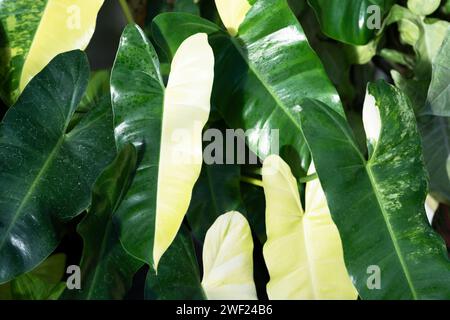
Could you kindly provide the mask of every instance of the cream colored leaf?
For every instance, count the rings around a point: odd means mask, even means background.
[[[425,202],[425,208],[428,220],[430,224],[431,225],[433,221],[435,213],[439,207],[439,202],[430,195],[428,195]]]
[[[363,108],[363,123],[366,134],[367,142],[371,153],[373,151],[379,139],[381,131],[381,120],[379,110],[376,104],[375,98],[367,91],[366,95]]]
[[[208,43],[207,34],[199,33],[187,38],[180,46],[173,59],[167,87],[165,93],[159,164],[154,246],[153,251],[154,264],[155,270],[161,257],[175,238],[189,205],[194,185],[199,176],[202,164],[202,130],[208,119],[210,110],[210,100],[214,75],[214,57],[212,49]]]
[[[238,32],[240,24],[244,21],[246,15],[251,7],[248,0],[215,0],[216,6],[222,21],[229,33],[234,37]]]
[[[204,273],[202,282],[202,286],[208,299],[215,300],[253,300],[257,299],[256,290],[253,277],[253,242],[250,228],[247,221],[243,215],[238,212],[230,212],[220,216],[210,228],[206,234],[203,252],[203,257]]]
[[[262,174],[266,203],[266,219],[267,241],[264,247],[264,256],[270,275],[270,281],[267,286],[267,292],[270,299],[318,299],[356,299],[357,293],[349,277],[344,263],[342,246],[339,234],[329,212],[325,196],[318,179],[312,181],[307,184],[305,193],[306,209],[304,214],[301,204],[296,180],[287,164],[279,156],[268,156],[264,162]],[[312,166],[310,173],[315,173]]]
[[[38,73],[56,56],[61,53],[78,49],[83,50],[87,47],[94,32],[96,24],[97,15],[100,9],[103,4],[104,0],[48,0],[46,7],[28,53],[25,60],[20,79],[20,91],[22,91],[31,79]]]

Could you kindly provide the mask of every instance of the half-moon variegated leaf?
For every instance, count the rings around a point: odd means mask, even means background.
[[[328,204],[334,221],[339,229],[343,245],[347,269],[362,299],[446,299],[450,297],[450,261],[443,241],[431,228],[426,217],[424,205],[427,188],[426,174],[422,156],[422,148],[414,113],[409,101],[403,93],[394,87],[382,82],[368,85],[368,93],[375,98],[375,105],[381,123],[379,135],[368,141],[374,148],[367,160],[358,147],[348,123],[338,114],[318,101],[305,100],[301,106],[302,130],[312,153],[317,172],[326,195]],[[365,118],[364,122],[376,120]],[[366,123],[365,128],[371,127]]]
[[[290,149],[302,158],[301,167],[305,172],[308,168],[310,159],[308,150],[300,130],[299,110],[298,106],[305,97],[313,98],[323,102],[345,117],[340,98],[328,77],[320,60],[308,43],[304,30],[291,10],[286,0],[251,0],[252,5],[239,27],[239,33],[233,37],[216,25],[209,21],[193,15],[178,13],[164,13],[155,18],[152,23],[152,34],[155,40],[167,54],[170,59],[178,46],[186,37],[198,32],[209,33],[210,42],[216,54],[216,77],[215,86],[220,89],[213,92],[213,103],[229,127],[235,129],[242,129],[247,132],[247,143],[250,149],[262,159],[280,149]]]
[[[278,156],[272,155],[265,159],[262,172],[264,189],[266,199],[266,219],[267,241],[264,247],[264,256],[270,276],[270,281],[267,286],[267,292],[270,299],[303,299],[307,300],[316,299],[356,299],[358,295],[349,277],[344,262],[342,245],[338,231],[332,220],[324,194],[318,179],[307,183],[305,192],[306,212],[303,212],[296,180],[287,164]],[[314,167],[310,166],[310,173],[314,173]]]
[[[215,222],[208,231],[206,235],[203,250],[203,261],[204,271],[202,285],[204,291],[208,299],[213,300],[253,300],[257,299],[256,290],[253,275],[253,242],[250,228],[247,221],[243,215],[238,212],[229,212],[217,218]]]
[[[173,241],[189,206],[193,187],[200,174],[202,161],[202,130],[209,116],[211,94],[214,75],[214,56],[205,34],[196,34],[183,41],[173,60],[167,88],[165,90],[160,73],[158,60],[154,49],[139,27],[130,24],[125,30],[122,36],[111,79],[112,98],[115,112],[115,125],[116,141],[119,146],[131,141],[137,147],[140,154],[137,172],[130,190],[115,216],[118,224],[121,241],[127,251],[156,268],[161,257]]]
[[[2,24],[6,43],[0,52],[0,96],[8,105],[12,105],[31,79],[38,73],[58,54],[77,49],[85,50],[94,32],[97,15],[102,5],[105,0],[22,0],[18,1],[0,0],[0,23]]]
[[[234,36],[238,33],[239,26],[244,20],[247,13],[251,7],[248,0],[215,0],[216,6],[219,14],[223,23],[231,35]]]
[[[153,251],[154,263],[156,268],[161,257],[173,241],[188,209],[194,185],[200,174],[202,163],[202,130],[209,117],[211,92],[214,78],[214,55],[206,34],[198,33],[186,39],[180,46],[172,61],[171,70],[165,95],[159,163],[155,232],[155,241]]]

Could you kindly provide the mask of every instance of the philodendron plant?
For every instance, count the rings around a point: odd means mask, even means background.
[[[208,299],[213,300],[450,299],[450,264],[446,242],[450,246],[450,228],[441,222],[450,218],[450,117],[448,68],[450,60],[449,2],[422,0],[395,1],[359,0],[185,0],[149,2],[111,1],[127,17],[113,63],[103,70],[95,66],[96,49],[85,50],[103,16],[98,14],[104,1],[0,0],[0,91],[2,120],[0,126],[0,299]]]

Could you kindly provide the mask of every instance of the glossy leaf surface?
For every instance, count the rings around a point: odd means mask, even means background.
[[[308,0],[309,4],[313,7],[319,21],[322,30],[327,36],[345,43],[356,45],[364,45],[374,38],[375,34],[381,28],[382,19],[393,4],[395,0],[341,0],[337,1],[329,0]]]
[[[31,79],[38,73],[58,54],[77,49],[85,50],[94,32],[97,15],[104,0],[80,0],[75,2],[71,0],[24,0],[18,1],[0,0],[0,22],[3,26],[5,38],[4,48],[0,51],[0,60],[2,67],[0,71],[1,78],[0,83],[0,96],[8,105],[12,105]]]
[[[271,129],[279,130],[279,147],[291,146],[302,156],[303,166],[308,168],[308,152],[301,135],[297,105],[305,98],[313,98],[324,102],[336,111],[344,115],[338,94],[328,78],[318,57],[309,45],[302,28],[285,0],[255,1],[239,28],[239,35],[235,38],[231,37],[217,26],[210,22],[198,17],[179,13],[163,14],[154,19],[152,33],[157,42],[170,58],[181,42],[189,35],[198,32],[205,32],[209,34],[210,41],[216,56],[215,74],[217,75],[213,92],[213,102],[231,128],[242,128],[249,131],[248,142],[250,149],[263,159],[271,152],[272,141],[276,138]],[[172,32],[173,28],[181,31],[176,33]]]
[[[196,34],[185,41],[173,61],[167,89],[165,89],[160,75],[159,64],[155,51],[139,27],[130,25],[123,33],[111,80],[112,88],[112,96],[115,113],[116,142],[119,146],[129,142],[135,144],[140,151],[138,170],[130,191],[117,213],[121,240],[127,251],[156,268],[159,260],[175,237],[188,208],[195,182],[200,174],[202,159],[202,149],[201,132],[209,116],[210,98],[212,87],[214,58],[205,34]],[[128,81],[132,74],[134,82]]]
[[[96,182],[93,189],[91,206],[86,216],[79,224],[77,228],[78,232],[84,240],[83,253],[80,265],[82,277],[80,290],[65,290],[64,299],[103,300],[114,300],[123,299],[130,287],[134,275],[143,263],[129,255],[122,247],[117,232],[114,227],[112,217],[126,194],[133,178],[136,166],[137,158],[136,151],[133,145],[126,145],[113,162],[103,172]]]
[[[341,236],[347,268],[361,297],[365,299],[435,299],[449,298],[450,264],[445,246],[441,238],[433,232],[427,221],[424,206],[427,188],[426,175],[421,155],[421,143],[412,108],[407,98],[397,89],[382,82],[369,85],[368,94],[372,96],[381,121],[379,135],[373,135],[375,144],[370,157],[367,161],[358,148],[348,125],[340,116],[319,102],[309,101],[302,104],[302,128],[309,145],[320,180],[326,194],[328,205]],[[381,282],[379,287],[375,281],[374,271]],[[376,285],[378,290],[370,290]]]
[[[0,284],[18,275],[32,269],[45,259],[56,247],[59,241],[61,223],[72,218],[88,207],[91,187],[102,170],[111,160],[115,154],[113,138],[111,106],[108,100],[90,111],[72,130],[67,131],[71,119],[85,91],[89,75],[88,62],[84,54],[78,50],[57,56],[30,84],[13,107],[7,112],[0,126],[0,199],[0,260],[2,264],[0,271]]]

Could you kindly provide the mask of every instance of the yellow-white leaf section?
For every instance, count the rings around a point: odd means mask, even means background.
[[[337,228],[333,222],[328,208],[325,196],[318,179],[312,181],[307,184],[305,193],[306,207],[306,213],[303,212],[296,180],[287,164],[279,156],[271,155],[264,162],[262,172],[264,189],[266,201],[266,220],[267,240],[263,250],[265,260],[270,276],[270,280],[267,286],[267,292],[270,299],[315,300],[342,299],[357,299],[357,293],[350,279],[344,263],[342,245]],[[312,166],[309,173],[315,173]]]
[[[202,130],[208,119],[210,111],[210,100],[214,75],[214,57],[212,49],[208,42],[207,35],[203,33],[198,33],[186,39],[180,46],[173,59],[167,87],[165,92],[158,173],[156,215],[154,244],[153,251],[154,267],[156,271],[159,260],[175,238],[189,205],[194,185],[199,176],[202,164]]]
[[[375,98],[367,92],[366,95],[363,108],[363,123],[366,134],[366,137],[371,150],[368,151],[372,152],[378,142],[381,131],[382,125],[381,119],[378,107],[377,107]]]
[[[224,25],[227,29],[231,36],[235,36],[238,32],[240,24],[244,21],[246,15],[251,7],[248,0],[217,0],[215,1],[218,12]]]
[[[203,257],[204,273],[202,282],[202,286],[208,299],[213,300],[257,300],[256,290],[253,277],[253,242],[250,228],[246,219],[243,215],[238,212],[229,212],[219,217],[207,232],[203,249]]]
[[[425,202],[425,208],[428,220],[430,224],[431,225],[433,221],[435,213],[439,207],[439,202],[430,195],[428,195]]]
[[[77,49],[83,50],[87,47],[94,32],[96,24],[97,15],[104,1],[105,0],[48,0],[41,22],[37,30],[22,70],[20,81],[20,91],[22,92],[25,87],[32,78],[38,73],[58,54]]]

